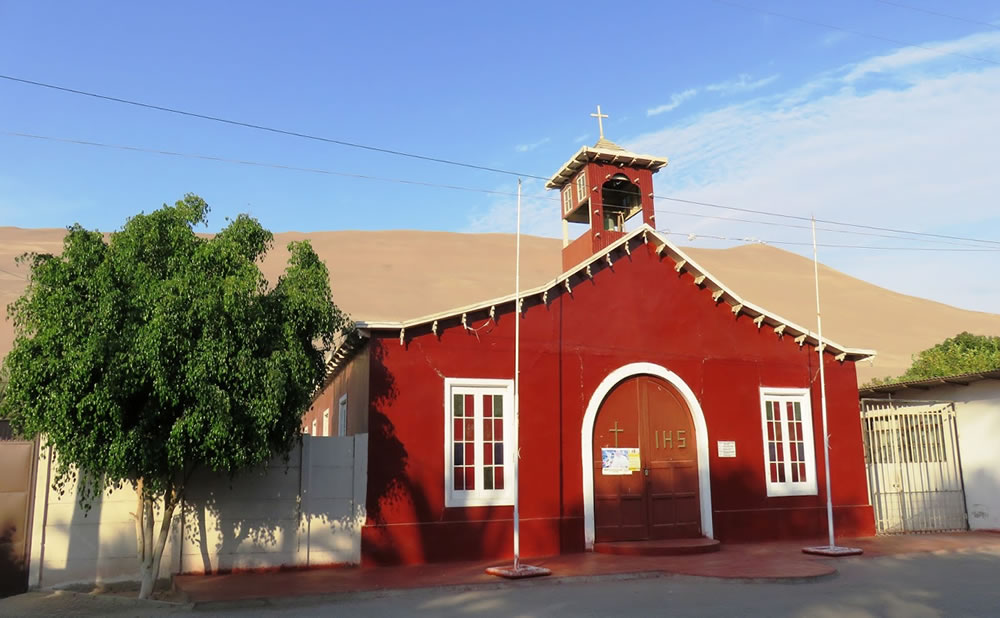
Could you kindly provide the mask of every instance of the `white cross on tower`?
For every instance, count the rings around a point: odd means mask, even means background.
[[[595,117],[598,119],[599,127],[599,134],[601,139],[605,138],[604,137],[603,128],[603,124],[602,119],[610,117],[607,115],[601,113],[600,105],[597,105],[597,113],[589,114],[593,117]]]

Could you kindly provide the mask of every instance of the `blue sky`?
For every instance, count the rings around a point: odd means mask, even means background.
[[[313,3],[0,3],[0,73],[248,122],[543,176],[551,175],[579,146],[597,140],[597,124],[589,116],[598,102],[609,116],[605,134],[622,145],[670,158],[671,164],[656,176],[656,194],[806,216],[999,240],[1000,152],[1000,27],[1000,7],[994,3],[900,0],[903,4],[985,23],[970,23],[874,0],[849,0],[837,3],[746,0],[735,3],[674,0],[615,6],[605,2],[541,3]],[[77,221],[90,228],[116,229],[127,216],[195,191],[213,206],[212,230],[236,213],[248,211],[273,230],[400,229],[513,232],[512,200],[501,196],[51,142],[0,133],[0,226],[60,227]],[[164,114],[0,80],[0,130],[492,190],[514,191],[515,177],[434,164]],[[977,276],[1000,268],[998,253],[877,251],[826,248],[820,258],[836,268],[893,289],[973,309],[1000,312],[1000,283]],[[709,236],[807,243],[808,231],[701,218],[726,212],[660,200],[658,224],[693,246],[729,246]],[[535,180],[526,182],[525,231],[559,235],[557,208]],[[821,232],[821,243],[957,247]],[[770,11],[921,46],[916,48],[788,19]]]

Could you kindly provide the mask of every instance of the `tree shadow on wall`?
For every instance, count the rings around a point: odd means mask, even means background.
[[[497,527],[489,520],[511,518],[511,507],[484,507],[442,510],[440,505],[433,504],[424,483],[410,475],[426,462],[413,461],[387,412],[398,399],[396,380],[385,364],[385,350],[381,341],[374,339],[370,341],[371,351],[369,430],[369,456],[367,484],[367,518],[362,539],[364,562],[377,565],[395,565],[413,562],[433,562],[453,559],[457,550],[477,548],[483,556],[502,556],[511,544],[511,539],[502,534],[496,534]],[[402,412],[406,414],[429,415],[438,413],[435,405],[431,404]],[[429,482],[443,483],[443,476]],[[407,530],[417,529],[414,534],[406,534]],[[418,521],[421,525],[407,526]]]
[[[355,551],[351,546],[363,521],[366,496],[353,494],[354,466],[365,465],[353,451],[358,441],[353,437],[325,437],[303,436],[303,442],[285,458],[278,457],[259,469],[245,472],[234,478],[206,471],[196,472],[186,493],[184,507],[184,555],[181,573],[214,573],[259,568],[315,566],[352,561]],[[406,453],[398,443],[394,451],[391,443],[369,437],[369,452],[381,454],[373,460],[382,460],[382,452],[388,452],[405,467]],[[396,484],[390,477],[381,491],[392,491]],[[385,397],[392,397],[394,390],[391,380],[386,385]],[[374,434],[379,430],[374,426],[368,433]]]
[[[816,495],[767,497],[764,476],[743,465],[731,470],[721,470],[719,463],[713,462],[715,467],[712,471],[712,503],[715,538],[724,543],[757,543],[773,541],[798,541],[825,544],[828,533],[828,524],[824,485],[820,482]],[[874,534],[874,521],[869,510],[863,507],[839,505],[834,501],[834,527],[838,539],[870,536]]]
[[[16,543],[15,539],[16,527],[8,524],[0,533],[0,598],[26,592],[28,573],[26,564],[22,557],[17,555],[15,551]]]

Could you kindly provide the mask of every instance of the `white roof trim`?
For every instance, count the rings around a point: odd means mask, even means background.
[[[668,164],[668,159],[651,155],[638,154],[627,151],[584,146],[565,163],[556,174],[551,177],[545,185],[546,189],[558,188],[568,183],[576,173],[589,161],[598,160],[608,163],[629,165],[648,168],[655,172]]]
[[[522,298],[543,294],[562,285],[573,276],[584,272],[594,263],[606,259],[606,256],[638,237],[645,235],[653,235],[663,251],[677,262],[684,261],[684,270],[701,280],[701,286],[711,289],[714,295],[718,294],[718,302],[725,302],[732,307],[740,306],[739,315],[746,315],[771,326],[780,332],[796,337],[805,336],[803,342],[818,347],[820,338],[809,329],[766,310],[742,298],[723,284],[689,256],[646,223],[635,230],[546,284],[521,292],[518,296]],[[515,294],[505,296],[405,321],[358,321],[355,325],[361,330],[400,330],[430,324],[436,321],[451,318],[457,318],[463,314],[489,309],[493,306],[514,302]],[[873,350],[845,347],[824,337],[824,350],[836,356],[843,354],[851,360],[861,360],[873,357],[877,354]],[[643,241],[652,240],[647,237]]]

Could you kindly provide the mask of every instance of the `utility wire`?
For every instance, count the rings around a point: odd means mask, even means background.
[[[872,0],[880,3],[913,11],[964,22],[969,24],[985,26],[996,29],[1000,29],[1000,25],[984,21],[967,18],[955,15],[922,8],[902,3],[889,0]]]
[[[0,269],[0,272],[16,277],[23,280],[27,281],[27,278],[23,276],[4,269]]]
[[[251,166],[328,175],[431,187],[508,196],[516,196],[515,192],[505,192],[486,189],[393,178],[336,171],[318,168],[311,168],[214,156],[107,143],[56,137],[10,131],[0,131],[0,135],[4,135],[95,147],[194,159],[228,163]],[[542,199],[555,199],[545,195]]]
[[[140,107],[254,129],[389,154],[474,169],[540,180],[548,180],[543,176],[536,175],[399,151],[371,146],[243,122],[114,97],[26,79],[0,74],[1,79]],[[994,244],[1000,245],[1000,242],[902,230],[873,226],[818,220],[823,223],[881,231]],[[658,196],[661,199],[766,215],[788,217],[800,220],[810,220],[805,217],[798,217],[692,201],[664,196]],[[721,0],[715,1],[750,10],[768,11]],[[175,156],[212,159],[208,156],[158,152]],[[88,145],[98,145],[143,151],[138,148],[107,145],[92,143]],[[771,12],[776,15],[813,23],[790,16]],[[816,22],[817,25],[838,29],[842,28]],[[886,39],[898,44],[909,45],[903,42]],[[42,139],[55,139],[38,136],[30,136]],[[408,184],[419,184],[416,180]],[[923,48],[933,51],[938,51],[931,48]],[[984,60],[996,64],[1000,63]]]
[[[730,0],[715,0],[717,3],[750,11],[757,12],[815,26],[841,31],[859,36],[903,46],[917,48],[944,55],[949,55],[994,65],[1000,65],[1000,61],[941,49],[912,43],[889,37],[843,27],[796,16],[729,1]]]
[[[811,242],[801,242],[758,239],[754,237],[733,237],[693,232],[688,233],[665,230],[657,230],[658,232],[669,235],[686,237],[690,242],[702,238],[716,240],[752,243],[800,246],[812,246]],[[833,244],[818,244],[819,247],[846,249],[917,251],[950,252],[1000,252],[1000,249],[978,248],[949,248],[927,247],[901,247]]]
[[[923,232],[917,232],[906,230],[861,224],[842,222],[817,218],[816,221],[825,224],[852,227],[864,229],[938,238],[991,244],[1000,246],[1000,241],[980,239]],[[654,195],[654,199],[659,199],[695,205],[768,216],[785,218],[804,221],[811,221],[812,217],[799,216],[731,206],[699,201],[663,196]]]
[[[737,222],[785,228],[810,230],[812,226],[788,223],[712,215],[707,214],[655,209],[656,214],[665,214],[714,220],[726,222]],[[942,240],[927,239],[860,231],[839,229],[824,227],[816,227],[817,231],[881,238],[958,246],[969,246],[965,243]]]
[[[94,147],[146,153],[259,167],[379,181],[487,194],[510,197],[515,197],[517,193],[462,186],[342,172],[318,168],[302,167],[156,149],[48,136],[12,131],[0,130],[0,135],[4,135]],[[944,244],[959,244],[950,241],[958,241],[995,244],[1000,246],[1000,241],[987,240],[904,230],[818,219],[816,221],[825,224],[910,235],[919,237],[893,236],[849,230],[841,230],[823,227],[817,229],[830,232],[924,242],[934,242]],[[664,196],[653,195],[653,200],[662,200],[773,217],[805,221],[812,221],[808,217],[730,206],[707,202]],[[772,226],[804,229],[808,226],[785,223],[688,213],[659,209],[654,210],[661,213]],[[524,196],[538,200],[559,201],[559,197],[540,194]],[[923,240],[922,236],[944,240]]]
[[[513,171],[423,155],[341,140],[225,118],[111,96],[7,75],[0,74],[0,79],[94,98],[159,111],[263,131],[376,152],[466,168],[544,180],[548,178]]]

